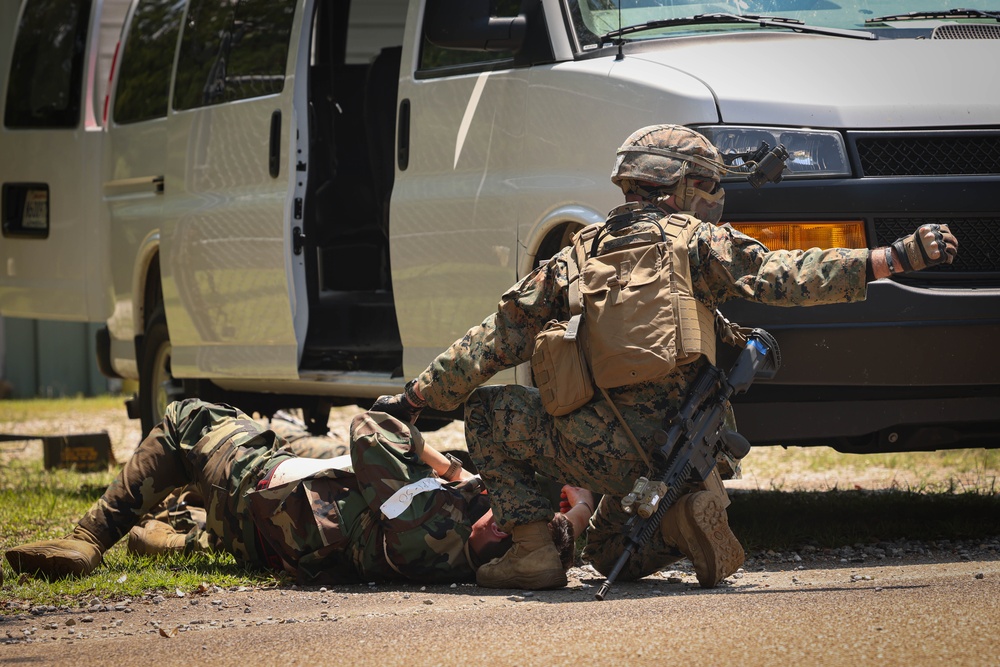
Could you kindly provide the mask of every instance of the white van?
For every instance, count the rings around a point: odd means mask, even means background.
[[[124,21],[106,102],[99,91],[99,27],[115,0],[52,0],[61,11],[35,11],[49,3],[24,3],[3,94],[3,225],[0,311],[9,315],[106,321],[96,352],[106,373],[140,380],[139,411],[148,430],[170,398],[186,395],[228,400],[250,411],[299,406],[321,424],[330,405],[361,403],[398,388],[493,308],[501,292],[562,246],[578,227],[600,220],[622,197],[608,180],[616,147],[636,128],[661,121],[688,124],[707,134],[736,165],[763,144],[784,144],[792,155],[782,182],[757,191],[740,178],[727,184],[726,220],[760,238],[770,247],[880,246],[928,221],[948,222],[963,246],[956,265],[873,284],[866,303],[785,310],[737,302],[726,311],[734,320],[768,328],[781,342],[784,366],[773,382],[761,383],[736,407],[741,429],[754,444],[829,445],[848,452],[995,445],[1000,428],[1000,357],[992,348],[1000,333],[1000,95],[994,63],[1000,60],[998,5],[949,11],[928,0],[751,0],[662,4],[659,0],[410,0],[135,0]],[[523,366],[498,381],[531,383]]]

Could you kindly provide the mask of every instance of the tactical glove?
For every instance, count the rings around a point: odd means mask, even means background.
[[[404,422],[414,425],[426,403],[415,390],[416,380],[412,380],[404,387],[404,392],[396,395],[381,395],[371,407],[370,411],[384,412]]]
[[[918,271],[928,267],[945,263],[951,264],[957,254],[958,243],[956,238],[950,231],[948,225],[928,224],[920,227],[911,235],[899,238],[892,245],[901,266],[896,266],[887,254],[890,271],[894,273],[900,273]]]

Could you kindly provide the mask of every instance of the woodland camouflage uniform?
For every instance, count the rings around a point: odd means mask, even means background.
[[[267,486],[270,475],[280,463],[294,457],[280,437],[235,408],[191,399],[169,405],[164,419],[141,444],[110,487],[79,523],[108,549],[174,490],[191,482],[205,504],[205,526],[210,539],[244,563],[289,571],[303,582],[333,582],[411,579],[427,582],[469,580],[475,575],[464,551],[473,523],[490,508],[479,479],[440,484],[434,491],[417,494],[402,513],[390,521],[380,511],[381,504],[402,487],[435,474],[410,451],[410,427],[383,413],[363,413],[352,422],[350,452],[355,472],[331,468],[280,486]]]
[[[535,472],[606,495],[591,522],[585,556],[605,573],[622,551],[620,528],[625,518],[619,503],[637,477],[647,471],[608,403],[598,393],[590,403],[565,416],[553,417],[544,410],[536,389],[520,386],[479,386],[499,371],[530,360],[535,337],[550,320],[569,320],[568,269],[572,247],[566,248],[503,294],[497,310],[436,358],[418,378],[416,386],[429,407],[448,412],[466,400],[466,431],[470,453],[489,491],[498,527],[509,532],[513,526],[551,519],[553,510],[535,482]],[[867,249],[819,249],[769,252],[761,243],[725,225],[700,223],[688,246],[695,298],[712,309],[734,297],[783,307],[862,301],[866,294]],[[681,405],[691,383],[706,361],[702,359],[674,369],[661,380],[607,390],[649,456],[653,448],[652,432]],[[634,555],[621,578],[643,577],[682,556],[657,530],[643,553]],[[609,216],[630,215],[634,223],[606,237],[602,245],[647,227],[643,220],[662,219],[664,212],[652,204],[636,202],[617,207]]]
[[[174,491],[139,521],[140,526],[151,520],[167,524],[175,531],[185,536],[186,551],[224,550],[225,548],[214,535],[206,530],[205,502],[197,485],[190,484]],[[268,422],[268,428],[276,433],[285,444],[280,448],[298,457],[328,459],[350,454],[346,439],[339,434],[330,432],[325,435],[315,435],[309,432],[304,422],[293,415],[279,410]]]

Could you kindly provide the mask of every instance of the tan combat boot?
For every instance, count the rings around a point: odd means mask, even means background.
[[[127,552],[138,555],[154,555],[168,553],[182,553],[185,549],[186,535],[178,532],[167,523],[155,520],[148,520],[141,525],[133,526],[128,535]]]
[[[538,521],[532,523],[514,527],[512,534],[513,545],[507,553],[481,566],[477,571],[477,584],[484,587],[495,588],[517,588],[535,590],[564,587],[567,582],[566,573],[560,558],[559,552],[554,544],[547,522]]]
[[[101,562],[104,548],[96,538],[87,530],[77,526],[71,535],[63,539],[38,541],[10,549],[6,552],[6,557],[13,570],[19,573],[40,574],[47,577],[55,578],[73,575],[86,575],[93,571]]]
[[[744,550],[729,526],[723,497],[711,491],[700,491],[683,496],[666,514],[660,526],[667,543],[674,544],[693,563],[700,586],[704,588],[714,588],[721,581],[738,570],[745,560]]]

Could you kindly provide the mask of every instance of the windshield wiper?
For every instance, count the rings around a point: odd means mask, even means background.
[[[901,14],[889,15],[865,20],[866,25],[875,23],[897,21],[928,19],[962,19],[985,18],[1000,21],[1000,12],[957,8],[948,10],[932,11],[918,11]]]
[[[671,27],[693,25],[732,23],[751,23],[762,26],[787,28],[796,31],[869,40],[878,39],[872,32],[807,25],[796,19],[755,15],[740,15],[725,13],[713,13],[668,19],[662,19],[620,28],[601,35],[601,44],[610,43],[627,35],[643,31]]]

